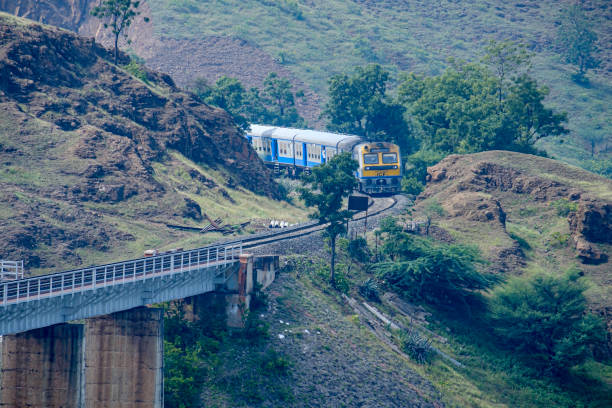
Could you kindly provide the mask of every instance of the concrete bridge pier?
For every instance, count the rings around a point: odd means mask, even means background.
[[[3,337],[0,365],[0,407],[89,408],[115,407],[126,408],[163,408],[163,317],[161,309],[139,308],[89,319],[82,324],[62,324]]]
[[[0,407],[81,407],[83,403],[82,387],[84,382],[83,374],[83,350],[84,324],[63,324],[2,337],[0,360]]]
[[[234,328],[242,328],[244,324],[243,320],[245,312],[249,309],[252,294],[257,283],[263,290],[270,285],[274,280],[279,260],[278,256],[261,256],[255,257],[250,254],[241,254],[239,267],[230,274],[225,282],[217,284],[214,292],[207,293],[190,297],[183,300],[187,319],[194,320],[209,313],[213,310],[220,312],[222,308],[225,313],[228,326]]]

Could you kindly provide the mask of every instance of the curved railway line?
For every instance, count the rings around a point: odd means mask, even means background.
[[[301,224],[292,228],[275,231],[244,238],[237,240],[227,241],[226,243],[242,242],[242,248],[247,249],[291,239],[302,237],[323,230],[327,224],[323,224],[315,221],[309,223]],[[379,197],[373,198],[372,202],[367,212],[368,217],[377,216],[394,207],[398,203],[394,195],[390,197]],[[365,219],[366,215],[364,212],[358,212],[353,217],[350,222],[354,222]]]

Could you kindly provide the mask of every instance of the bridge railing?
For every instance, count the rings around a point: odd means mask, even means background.
[[[229,245],[211,246],[181,252],[161,254],[156,256],[69,271],[0,283],[0,306],[36,300],[47,297],[62,296],[113,285],[118,285],[151,278],[185,272],[195,268],[210,267],[237,259],[242,252],[242,242],[235,242]]]
[[[24,261],[14,261],[0,260],[0,281],[4,281],[15,280],[24,278]]]

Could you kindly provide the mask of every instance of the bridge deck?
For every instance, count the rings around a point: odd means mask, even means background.
[[[225,245],[214,246],[138,259],[0,283],[0,335],[24,331],[72,320],[125,310],[147,304],[172,300],[207,292],[214,290],[215,283],[223,283],[226,279],[227,266],[237,263],[242,250],[242,242],[234,242]]]

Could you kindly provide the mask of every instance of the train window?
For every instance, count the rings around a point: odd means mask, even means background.
[[[397,163],[397,154],[395,153],[383,153],[382,156],[382,162],[386,164],[393,163]]]
[[[377,164],[379,163],[378,158],[378,154],[376,153],[372,153],[368,154],[364,154],[363,159],[364,157],[364,164]]]

